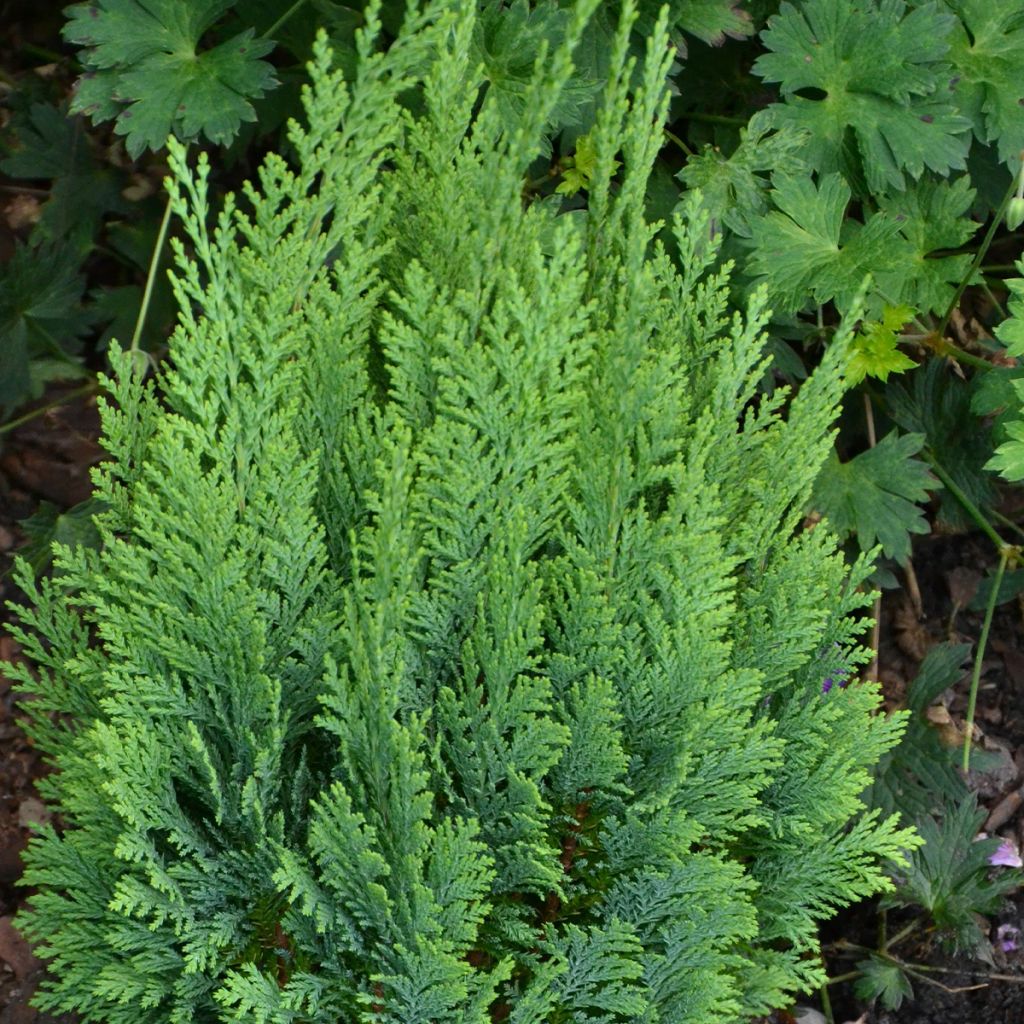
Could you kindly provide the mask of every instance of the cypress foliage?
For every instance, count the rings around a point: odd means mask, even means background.
[[[19,579],[34,601],[18,634],[39,668],[25,678],[35,740],[59,769],[43,785],[66,825],[31,841],[27,880],[39,890],[21,923],[53,964],[41,1004],[106,1024],[221,1022],[669,1022],[711,1024],[749,1019],[821,980],[814,925],[840,906],[885,886],[879,863],[914,842],[891,821],[859,813],[870,766],[896,741],[901,723],[878,715],[874,685],[822,686],[827,678],[864,660],[855,624],[865,566],[846,567],[824,528],[800,531],[800,510],[827,450],[841,387],[842,344],[795,396],[755,397],[762,368],[763,299],[732,318],[707,224],[693,205],[674,225],[680,256],[670,259],[643,216],[644,184],[660,142],[669,49],[664,20],[653,35],[640,81],[627,55],[628,3],[594,140],[599,157],[585,218],[522,201],[521,186],[595,0],[578,3],[563,47],[542,59],[519,122],[510,126],[484,95],[470,57],[474,3],[440,0],[411,15],[396,45],[377,53],[371,12],[354,81],[345,84],[321,43],[306,96],[308,126],[291,128],[294,164],[270,155],[241,207],[230,200],[208,230],[205,164],[172,147],[172,201],[191,243],[176,249],[180,321],[157,393],[122,356],[102,411],[109,459],[96,474],[103,550],[60,549],[60,577],[35,584],[24,566]]]

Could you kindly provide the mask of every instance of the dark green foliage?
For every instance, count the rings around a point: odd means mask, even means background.
[[[932,817],[923,817],[918,826],[924,844],[911,854],[907,867],[899,870],[896,892],[882,901],[889,906],[917,905],[928,912],[942,938],[950,948],[982,955],[988,947],[987,937],[979,924],[979,915],[989,915],[999,910],[1005,894],[1021,885],[1021,872],[991,866],[989,861],[1002,842],[997,838],[977,839],[978,832],[986,816],[985,809],[977,807],[972,795],[955,804],[947,804],[940,824]]]
[[[984,423],[977,423],[969,432],[962,425],[970,422],[970,393],[948,365],[937,359],[929,362],[909,380],[892,379],[883,392],[883,407],[896,423],[905,431],[922,434],[928,440],[927,457],[936,463],[936,469],[944,471],[978,508],[990,508],[995,498],[995,480],[982,470],[992,449],[989,433]],[[963,526],[969,521],[961,503],[947,489],[940,492],[940,514],[947,523]]]
[[[273,49],[273,41],[255,38],[252,28],[209,47],[200,47],[200,40],[223,13],[234,5],[234,0],[99,0],[70,6],[64,37],[82,48],[81,59],[86,71],[78,86],[72,109],[100,122],[114,119],[117,133],[124,136],[127,150],[134,158],[146,148],[161,148],[172,131],[185,141],[203,134],[214,142],[227,143],[233,138],[242,122],[256,119],[250,99],[260,97],[276,84],[271,65],[260,59]]]
[[[17,136],[17,148],[0,162],[0,170],[15,178],[50,182],[50,195],[42,210],[35,234],[38,239],[68,245],[65,264],[73,266],[75,254],[87,251],[103,217],[108,214],[125,212],[127,205],[121,196],[118,178],[111,170],[98,164],[94,157],[81,118],[69,118],[66,108],[36,102],[23,116],[14,118],[13,129]]]
[[[855,982],[855,991],[860,998],[867,1000],[879,999],[887,1009],[896,1010],[901,1006],[904,998],[913,998],[913,990],[909,979],[899,963],[878,954],[872,954],[867,960],[861,961],[856,965],[863,975]]]
[[[142,290],[139,284],[110,285],[119,278],[142,280],[149,266],[157,230],[154,200],[126,199],[131,187],[138,187],[87,131],[83,117],[68,117],[65,105],[36,102],[13,105],[0,171],[19,180],[12,191],[24,189],[39,211],[25,243],[18,243],[11,258],[0,265],[0,413],[5,419],[15,408],[40,395],[48,381],[92,376],[85,363],[90,349],[105,345],[113,333],[127,343],[135,330]],[[141,335],[144,348],[155,347],[172,318],[166,282],[155,279],[148,329]],[[98,249],[102,247],[105,261],[116,261],[117,268],[103,267],[103,286],[92,288]]]
[[[863,550],[871,550],[877,543],[885,555],[903,564],[910,555],[911,535],[928,533],[928,527],[919,503],[927,499],[928,491],[937,485],[926,465],[914,457],[919,451],[924,440],[923,434],[899,434],[893,431],[877,444],[842,464],[834,451],[815,482],[814,505],[840,534],[854,533]]]
[[[968,645],[942,644],[931,648],[907,693],[906,705],[910,715],[905,733],[898,744],[880,759],[873,784],[864,796],[869,806],[898,815],[917,826],[925,845],[911,854],[909,865],[892,868],[897,892],[883,899],[883,906],[921,907],[948,947],[986,958],[990,956],[987,937],[980,922],[1000,908],[1003,897],[1020,884],[1021,873],[990,865],[989,859],[1002,843],[999,839],[978,839],[978,833],[986,814],[968,790],[959,767],[962,755],[960,748],[945,745],[925,714],[929,706],[960,679]],[[856,987],[862,998],[880,997],[885,1005],[894,1009],[912,991],[901,966],[884,951],[857,965],[863,974]],[[972,766],[985,756],[975,751]]]
[[[898,0],[872,0],[854,5],[842,0],[805,0],[798,7],[785,1],[761,38],[767,50],[753,70],[766,80],[778,83],[784,103],[772,107],[772,123],[807,131],[808,161],[822,174],[838,172],[850,180],[864,180],[871,194],[904,189],[908,181],[920,178],[926,169],[940,173],[965,169],[971,122],[958,111],[949,92],[950,70],[946,60],[956,20],[936,2],[907,6]],[[807,91],[820,94],[809,99]]]
[[[81,340],[93,319],[82,303],[85,281],[76,271],[76,261],[65,249],[47,244],[39,247],[18,246],[12,258],[0,267],[0,410],[8,411],[29,396],[39,395],[46,379],[76,377],[82,372],[74,357],[78,353]]]
[[[291,162],[269,155],[256,182],[207,224],[209,162],[171,146],[172,202],[190,245],[175,243],[180,320],[157,393],[118,355],[103,412],[108,459],[96,473],[101,548],[57,546],[58,579],[19,578],[34,600],[18,633],[39,674],[24,673],[35,741],[59,769],[42,784],[68,826],[32,840],[27,879],[37,890],[23,925],[55,965],[40,1002],[106,1024],[202,1021],[541,1024],[587,1020],[725,1024],[757,1016],[822,980],[816,922],[886,884],[880,866],[917,840],[860,801],[872,765],[899,740],[901,717],[879,717],[876,685],[822,686],[840,664],[850,672],[867,657],[859,642],[867,564],[846,565],[826,529],[800,530],[805,503],[831,443],[848,343],[841,338],[799,391],[763,398],[765,295],[732,316],[706,213],[695,197],[671,226],[678,263],[657,243],[643,208],[667,106],[667,24],[655,28],[642,70],[628,63],[631,8],[613,40],[609,80],[591,132],[594,158],[582,223],[543,202],[523,203],[523,177],[543,147],[592,4],[575,7],[513,116],[475,68],[475,3],[431,3],[384,52],[371,15],[350,86],[318,44],[305,128],[290,128]],[[417,114],[402,105],[412,89],[423,97]]]
[[[43,502],[35,512],[19,524],[29,539],[19,550],[19,555],[29,563],[37,575],[51,567],[53,544],[70,547],[85,546],[98,547],[100,538],[93,517],[105,511],[102,504],[94,499],[90,499],[64,512],[51,503]]]
[[[921,665],[920,671],[907,691],[906,706],[910,713],[905,731],[898,745],[882,757],[876,770],[873,785],[865,795],[868,805],[889,813],[899,813],[907,822],[915,822],[939,813],[947,806],[956,805],[967,799],[967,788],[957,766],[961,757],[961,749],[944,745],[936,729],[928,721],[924,712],[943,692],[957,683],[962,675],[962,665],[969,652],[968,645],[940,644],[930,650]]]

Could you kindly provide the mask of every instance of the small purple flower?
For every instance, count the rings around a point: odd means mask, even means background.
[[[1003,840],[1000,846],[988,859],[989,864],[995,866],[1003,866],[1015,868],[1019,868],[1024,867],[1024,863],[1021,858],[1019,853],[1013,843],[1008,840]]]
[[[841,669],[834,669],[830,675],[825,678],[822,684],[822,694],[828,694],[835,685],[843,689],[848,683],[847,672]]]
[[[849,669],[846,665],[840,664],[830,670],[822,684],[822,694],[827,694],[836,686],[843,688],[849,683]],[[841,649],[839,643],[834,643],[833,646],[837,651]]]
[[[996,935],[998,945],[1002,952],[1007,953],[1015,951],[1019,948],[1020,929],[1011,924],[1003,924],[998,927]]]

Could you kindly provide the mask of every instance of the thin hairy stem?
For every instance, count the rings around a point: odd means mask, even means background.
[[[971,518],[993,543],[1000,552],[1005,545],[1003,540],[982,512],[944,469],[930,450],[925,452],[927,461],[940,480],[961,505]]]
[[[139,344],[150,304],[157,271],[169,226],[171,214],[171,205],[169,197],[165,204],[165,208],[149,265],[143,296],[132,337],[129,349],[133,356],[139,349]]]
[[[1006,566],[1012,553],[1010,548],[1004,547],[1001,552],[1000,559],[987,604],[983,625],[974,662],[966,717],[962,764],[964,772],[969,771],[969,766],[973,727],[982,663],[996,604]]]
[[[75,399],[96,392],[98,388],[97,380],[92,380],[87,384],[65,393],[58,398],[44,404],[28,412],[17,418],[0,425],[0,435],[10,432],[53,409],[66,404]]]
[[[292,17],[300,8],[304,6],[307,0],[296,0],[266,31],[262,33],[260,38],[270,38],[274,36],[280,27]]]
[[[998,229],[1003,220],[1010,202],[1014,198],[1017,188],[1016,175],[1011,185],[993,216],[992,220],[974,259],[960,281],[943,317],[938,333],[940,337],[944,337],[953,313],[957,307],[966,288],[976,272],[980,268]]]

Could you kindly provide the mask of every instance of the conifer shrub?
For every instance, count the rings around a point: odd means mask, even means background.
[[[172,147],[171,199],[191,242],[176,251],[180,323],[157,387],[123,354],[102,408],[108,460],[95,474],[102,549],[58,547],[54,578],[19,577],[32,602],[17,632],[37,667],[23,674],[33,737],[57,769],[43,784],[63,828],[41,827],[27,854],[32,907],[20,922],[51,966],[39,1003],[106,1024],[219,1022],[723,1022],[750,1019],[821,981],[815,924],[841,906],[887,886],[881,867],[915,839],[859,802],[873,763],[897,741],[901,722],[878,714],[878,687],[854,681],[866,565],[846,566],[826,528],[801,529],[801,509],[828,450],[843,379],[841,343],[797,394],[761,397],[763,296],[734,317],[699,200],[674,224],[678,260],[657,245],[642,208],[647,177],[660,143],[669,47],[663,18],[638,79],[627,57],[631,7],[617,34],[584,214],[524,202],[521,188],[594,0],[575,8],[563,46],[542,58],[513,130],[481,89],[471,55],[474,3],[435,2],[414,13],[387,54],[375,51],[371,15],[353,81],[345,84],[321,41],[305,99],[308,125],[291,127],[291,159],[269,155],[254,185],[211,220],[205,199],[208,164]]]

